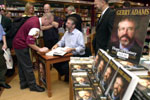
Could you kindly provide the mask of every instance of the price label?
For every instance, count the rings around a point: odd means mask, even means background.
[[[117,56],[123,58],[128,59],[129,58],[129,54],[121,52],[117,52]]]

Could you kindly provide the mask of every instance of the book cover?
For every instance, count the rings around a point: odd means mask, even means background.
[[[139,7],[138,8],[134,8],[118,9],[116,11],[116,15],[112,32],[111,39],[108,46],[109,50],[109,54],[117,58],[127,61],[137,64],[138,64],[142,53],[142,49],[144,45],[145,37],[146,37],[147,29],[149,23],[150,13],[149,8]]]
[[[42,83],[46,86],[46,75],[45,68],[45,64],[40,61],[39,62],[39,78]]]
[[[124,61],[120,59],[115,59],[124,66],[124,68],[125,68],[130,71],[141,71],[146,70],[148,69],[144,66],[142,65],[144,64],[138,64],[138,65],[128,61]]]
[[[94,93],[97,99],[98,100],[102,100],[100,99],[102,95],[103,97],[103,93],[104,93],[101,88],[100,86],[94,86],[93,89],[94,87],[94,92],[96,93]]]
[[[99,84],[99,83],[95,77],[94,73],[89,73],[89,76],[92,86],[98,86]]]
[[[75,88],[74,91],[74,100],[96,100],[96,98],[93,91],[93,88],[89,87],[90,88]]]
[[[67,52],[64,51],[69,47],[63,47],[65,48],[61,47],[59,47],[57,48],[52,50],[46,53],[47,56],[64,56]]]
[[[92,72],[96,72],[97,70],[98,64],[99,66],[100,61],[102,58],[103,53],[99,50],[98,51],[98,52],[95,58],[95,62],[92,70],[94,71]]]
[[[93,64],[88,64],[79,63],[75,64],[70,64],[72,72],[82,72],[86,71],[90,73],[92,73],[92,70]]]
[[[116,75],[117,71],[118,71],[119,67],[116,63],[116,61],[112,59],[112,61],[111,59],[106,69],[105,70],[103,76],[102,74],[102,79],[100,81],[100,85],[103,91],[106,91],[109,86],[110,84],[111,86],[111,82]]]
[[[109,89],[108,87],[105,93],[106,96],[107,94],[108,98],[108,99],[113,100],[130,100],[131,97],[137,85],[138,81],[139,78],[135,75],[130,72],[124,68],[122,67],[123,66],[118,64],[120,67],[117,73],[115,78],[113,79],[112,79],[111,83],[112,83]]]
[[[98,81],[102,79],[103,75],[104,72],[108,65],[110,60],[112,59],[108,54],[100,52],[98,52],[99,57],[101,58],[98,63],[95,67],[95,73],[94,71],[97,81],[98,79]]]
[[[86,71],[85,66],[82,64],[72,64],[71,67],[72,72],[79,72]]]
[[[70,57],[70,64],[92,64],[93,66],[94,62],[94,57],[92,56],[90,57]]]
[[[90,87],[91,85],[91,83],[88,76],[89,75],[85,76],[81,75],[83,76],[72,76],[73,84],[73,85],[75,88],[80,87]]]
[[[139,76],[140,78],[138,84],[136,88],[136,91],[139,95],[140,96],[144,98],[146,99],[144,100],[150,100],[150,76]]]

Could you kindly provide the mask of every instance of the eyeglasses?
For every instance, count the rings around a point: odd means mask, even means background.
[[[133,31],[134,31],[135,28],[133,27],[126,27],[128,28],[123,27],[122,28],[118,28],[119,31],[130,31],[128,32]]]

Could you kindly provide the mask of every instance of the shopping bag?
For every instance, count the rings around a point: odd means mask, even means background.
[[[12,69],[13,67],[13,60],[11,55],[10,50],[9,48],[5,49],[4,50],[4,57],[6,61],[7,70],[8,69]]]

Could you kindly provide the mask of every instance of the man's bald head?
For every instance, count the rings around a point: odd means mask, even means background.
[[[51,10],[50,11],[51,7],[49,4],[45,4],[44,7],[44,13],[49,13]]]

